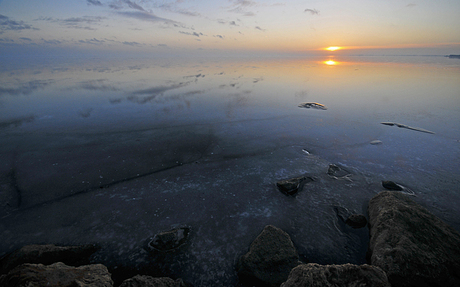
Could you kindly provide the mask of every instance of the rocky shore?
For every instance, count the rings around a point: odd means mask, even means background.
[[[272,225],[266,226],[250,245],[247,253],[239,258],[235,265],[240,281],[237,286],[280,286],[284,287],[301,286],[428,286],[460,286],[460,234],[441,220],[400,191],[382,191],[371,199],[368,206],[368,224],[364,215],[347,214],[344,210],[336,210],[338,217],[354,228],[368,227],[370,236],[366,265],[345,264],[337,265],[323,265],[301,261],[297,251],[288,233]],[[91,255],[99,250],[97,245],[70,246],[40,245],[29,245],[4,256],[0,261],[1,286],[144,286],[194,286],[180,278],[156,277],[140,274],[128,278],[93,260]],[[155,256],[160,258],[165,253],[172,254],[187,244],[188,236],[191,231],[190,227],[182,227],[158,233],[148,241],[145,248]],[[292,180],[285,183],[293,186]],[[306,179],[300,177],[299,183]]]

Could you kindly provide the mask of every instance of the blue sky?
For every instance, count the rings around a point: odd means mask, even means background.
[[[196,52],[213,53],[273,52],[280,53],[311,53],[329,46],[345,47],[339,53],[368,51],[372,53],[398,50],[406,53],[439,54],[460,53],[460,0],[425,1],[421,0],[368,0],[276,1],[227,0],[221,1],[175,0],[171,1],[127,0],[43,0],[39,1],[21,0],[0,0],[0,52],[73,51],[165,53],[192,53]]]

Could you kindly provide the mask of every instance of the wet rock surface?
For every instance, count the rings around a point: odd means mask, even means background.
[[[101,264],[87,265],[79,267],[74,267],[68,266],[61,262],[58,262],[50,265],[36,264],[31,264],[27,263],[16,267],[7,274],[0,277],[0,286],[7,287],[17,287],[44,286],[59,287],[90,286],[111,287],[114,285],[110,274],[105,266]]]
[[[369,256],[370,264],[381,267],[385,271],[392,286],[460,286],[460,234],[426,209],[412,200],[408,196],[396,191],[383,191],[370,200],[368,208],[370,233]]]
[[[258,237],[251,244],[249,252],[240,258],[237,268],[241,282],[246,286],[278,286],[286,280],[292,268],[300,264],[299,258],[296,250],[288,234],[275,226],[267,225]]]
[[[68,265],[77,266],[89,264],[91,255],[100,248],[96,245],[91,244],[79,246],[56,246],[52,244],[47,245],[27,245],[7,255],[0,259],[0,274],[6,273],[15,267],[24,263],[33,263],[37,264],[40,263],[46,265],[58,262],[62,262]]]
[[[334,286],[353,287],[359,286],[366,287],[391,287],[384,271],[378,267],[367,265],[360,265],[360,266],[351,264],[337,265],[321,265],[313,263],[299,265],[292,270],[287,281],[280,286],[283,287],[336,287]]]
[[[166,277],[162,277],[156,278],[150,276],[144,275],[137,275],[132,278],[126,280],[119,286],[122,287],[184,287],[186,286],[182,280],[180,279],[174,280],[170,278]]]

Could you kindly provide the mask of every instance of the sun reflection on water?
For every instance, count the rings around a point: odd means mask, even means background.
[[[329,60],[322,62],[325,64],[329,66],[334,66],[339,64],[339,62],[329,59]]]

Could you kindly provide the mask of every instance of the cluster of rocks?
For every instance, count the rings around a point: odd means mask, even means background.
[[[362,227],[363,224],[368,226],[370,235],[367,264],[361,265],[346,264],[338,265],[323,265],[301,262],[297,251],[289,235],[284,231],[269,224],[251,244],[248,252],[240,258],[236,265],[236,270],[240,279],[240,285],[249,286],[279,286],[283,287],[304,286],[418,286],[460,286],[460,234],[420,205],[414,202],[409,196],[398,191],[383,191],[370,200],[368,207],[369,222],[364,223],[360,216],[347,214],[346,210],[337,209],[337,215],[345,221],[353,222],[351,226]],[[0,286],[114,286],[113,278],[105,265],[99,264],[90,264],[90,257],[99,247],[92,245],[62,247],[51,245],[29,245],[3,257],[0,261]],[[190,231],[190,227],[182,227],[160,233],[149,240],[147,247],[151,252],[169,252],[186,244]],[[165,277],[154,278],[146,275],[138,275],[123,281],[120,286],[124,287],[145,286],[166,286],[183,287],[187,286],[182,279],[175,280]]]

